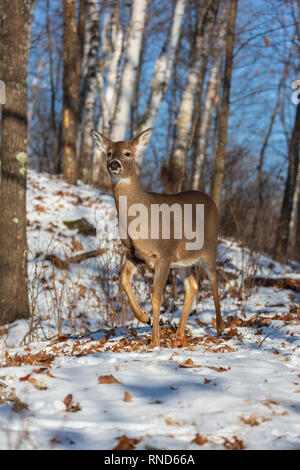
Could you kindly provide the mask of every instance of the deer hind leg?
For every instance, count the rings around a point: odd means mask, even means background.
[[[166,284],[170,268],[170,263],[166,261],[161,261],[155,266],[155,271],[153,289],[152,299],[153,313],[153,326],[152,337],[150,347],[156,347],[160,345],[159,338],[159,317],[161,305],[162,297],[165,285]]]
[[[198,286],[195,277],[194,277],[190,268],[181,268],[176,270],[183,282],[185,290],[185,295],[184,304],[179,324],[177,329],[176,334],[177,339],[181,341],[184,340],[185,334],[185,329],[187,321]]]
[[[216,269],[214,265],[209,264],[205,262],[206,263],[201,263],[201,264],[205,271],[209,279],[212,289],[214,303],[215,307],[216,315],[216,325],[217,333],[219,336],[222,332],[224,328],[224,322],[223,322],[220,310],[219,296],[218,291],[218,278]]]
[[[128,258],[127,257],[121,273],[121,282],[127,295],[130,304],[132,308],[134,314],[136,318],[140,321],[144,323],[150,324],[151,323],[149,318],[141,309],[136,299],[131,286],[131,280],[133,275],[136,270],[137,266],[133,261]]]

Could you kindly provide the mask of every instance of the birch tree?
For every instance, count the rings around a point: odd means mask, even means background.
[[[102,129],[104,134],[110,136],[112,121],[117,102],[119,85],[120,83],[120,62],[123,49],[124,34],[123,29],[119,21],[119,6],[116,1],[110,27],[110,38],[109,42],[110,46],[110,56],[108,61],[106,81],[106,89],[102,96],[101,105],[102,103],[102,111],[100,114],[97,128]],[[102,75],[103,71],[99,67],[98,74],[98,85],[100,81],[100,89],[104,90],[103,78]],[[104,47],[105,53],[109,47]],[[104,33],[106,34],[104,26]]]
[[[216,44],[213,51],[212,63],[208,82],[203,112],[199,121],[199,130],[197,134],[197,140],[195,143],[195,148],[192,178],[192,189],[196,190],[200,190],[200,182],[202,177],[205,155],[208,144],[209,136],[209,132],[212,116],[215,106],[217,96],[218,82],[220,67],[220,58],[226,31],[226,8],[224,8],[219,23],[219,29]]]
[[[178,191],[181,189],[183,176],[185,168],[186,155],[188,148],[191,127],[193,116],[195,98],[198,90],[199,80],[199,74],[202,67],[207,53],[208,39],[216,20],[219,2],[215,1],[211,1],[208,6],[199,6],[197,28],[191,60],[191,64],[188,75],[187,81],[182,95],[179,112],[176,122],[176,133],[172,151],[168,167],[168,177],[171,191]]]
[[[235,26],[238,0],[229,0],[229,14],[226,38],[224,75],[223,78],[223,88],[220,114],[218,128],[218,143],[215,160],[215,165],[213,175],[211,191],[211,195],[218,208],[220,207],[221,195],[224,176],[226,150],[227,144],[227,138],[228,122],[230,102],[230,93],[231,81],[233,58],[233,54],[235,42]]]
[[[26,178],[28,154],[27,140],[27,64],[29,45],[30,0],[2,0],[0,4],[0,48],[1,52],[0,71],[0,77],[6,84],[6,103],[0,106],[2,113],[0,159],[1,166],[0,187],[0,325],[22,318],[29,318],[29,310],[27,284],[27,249],[26,226]]]
[[[88,48],[86,70],[85,78],[83,82],[83,101],[81,104],[82,110],[82,120],[81,127],[82,135],[80,141],[80,146],[78,166],[78,177],[87,184],[91,179],[91,169],[93,141],[90,130],[95,127],[95,106],[98,94],[97,77],[98,56],[100,45],[100,35],[99,31],[100,13],[98,0],[87,0],[87,10],[86,27],[85,42]]]
[[[101,108],[98,121],[97,128],[103,131],[105,135],[110,136],[112,121],[117,101],[120,83],[120,64],[124,43],[124,34],[123,29],[119,21],[119,6],[116,1],[112,15],[109,9],[106,10],[103,22],[102,33],[102,46],[101,57],[98,65],[97,74],[97,79],[100,97]],[[94,146],[93,153],[93,161],[92,182],[103,189],[110,189],[110,179],[107,170],[105,161],[102,154]],[[104,72],[107,67],[106,83],[105,87]]]
[[[132,11],[130,23],[128,27],[128,34],[125,55],[125,62],[120,85],[120,92],[112,125],[111,134],[111,138],[117,140],[121,140],[125,138],[126,131],[130,114],[131,107],[135,89],[136,77],[142,44],[142,36],[145,25],[147,6],[147,0],[133,0],[132,5]]]
[[[155,121],[159,111],[170,81],[175,54],[178,44],[186,2],[186,0],[177,0],[173,14],[171,26],[161,53],[156,62],[154,73],[150,85],[150,93],[146,110],[139,128],[136,132],[138,134],[144,129],[154,127]]]

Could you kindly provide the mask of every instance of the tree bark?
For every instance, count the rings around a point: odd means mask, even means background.
[[[63,0],[64,31],[63,35],[64,47],[64,61],[63,84],[63,106],[62,129],[62,164],[64,179],[70,184],[77,184],[77,164],[76,151],[77,135],[79,90],[78,77],[78,54],[79,52],[76,17],[76,0]]]
[[[26,318],[30,315],[29,311],[27,281],[27,253],[26,220],[26,180],[28,155],[27,142],[27,65],[29,46],[30,0],[2,0],[0,4],[0,48],[1,52],[0,71],[0,77],[6,84],[6,104],[2,106],[2,129],[0,154],[1,168],[0,193],[0,325],[22,318]]]
[[[290,233],[289,252],[292,258],[294,258],[300,261],[300,249],[299,251],[300,243],[300,159],[299,157],[298,162],[297,179],[294,194],[293,201],[293,205],[290,223]]]
[[[113,15],[109,9],[105,13],[102,29],[102,54],[99,63],[97,73],[97,81],[99,90],[101,107],[98,123],[96,127],[102,131],[105,135],[109,137],[114,113],[116,106],[118,96],[120,80],[120,62],[123,49],[123,43],[124,37],[123,30],[119,22],[119,9],[117,1],[114,7]],[[94,145],[93,152],[93,162],[92,183],[104,191],[111,191],[111,180],[106,167],[106,160],[101,152]],[[106,88],[104,82],[103,73],[106,67],[108,67],[106,79]]]
[[[230,102],[230,93],[233,57],[234,46],[235,42],[235,26],[238,0],[230,0],[229,5],[229,14],[225,55],[225,62],[223,82],[223,89],[218,131],[218,144],[216,153],[215,164],[212,182],[211,195],[218,208],[220,207],[222,187],[223,183],[224,175],[227,140],[228,121]]]
[[[293,206],[293,201],[296,184],[299,155],[300,125],[300,103],[298,103],[296,110],[294,125],[289,146],[289,160],[288,169],[280,215],[274,249],[274,258],[281,263],[285,263],[288,249],[290,228],[290,222]]]
[[[100,35],[99,31],[100,11],[98,4],[98,0],[87,0],[86,40],[88,44],[88,56],[86,77],[83,84],[84,90],[84,98],[81,107],[83,109],[82,116],[82,136],[80,140],[80,147],[78,165],[78,176],[83,182],[88,183],[91,181],[92,169],[92,156],[93,140],[90,132],[95,126],[95,106],[98,92],[97,79],[98,54],[100,45]]]
[[[136,134],[138,134],[147,128],[154,127],[155,121],[170,81],[173,63],[174,62],[175,54],[180,35],[182,21],[184,14],[186,0],[177,0],[174,10],[172,23],[167,36],[166,41],[160,54],[156,62],[154,74],[151,80],[151,88],[148,102],[146,110],[138,129],[137,129]]]
[[[116,2],[113,15],[111,27],[111,39],[112,49],[111,51],[107,74],[107,84],[105,93],[103,107],[104,111],[102,118],[102,124],[101,128],[103,133],[108,136],[110,136],[112,121],[117,102],[120,79],[120,63],[123,46],[124,37],[122,28],[119,22],[119,7],[117,2]]]
[[[147,6],[147,0],[133,0],[132,5],[132,15],[128,31],[127,44],[125,55],[125,62],[120,87],[120,92],[111,131],[111,138],[114,140],[124,140],[128,124],[133,97],[135,89],[135,77],[137,72],[140,55],[140,51],[142,46],[142,39],[146,16]]]
[[[211,66],[204,105],[204,109],[199,122],[199,130],[195,146],[194,165],[192,177],[192,189],[199,190],[202,177],[206,148],[208,144],[209,129],[213,112],[215,108],[218,84],[218,78],[220,67],[220,57],[226,31],[226,11],[225,6],[220,19],[219,31],[217,39],[217,43],[213,52],[212,66]]]
[[[201,6],[199,8],[197,29],[191,64],[186,84],[182,95],[179,112],[176,122],[176,131],[174,143],[169,162],[168,169],[169,190],[172,192],[181,190],[185,169],[186,155],[188,150],[189,140],[194,110],[194,104],[196,95],[199,88],[199,75],[202,70],[208,52],[207,50],[210,34],[215,23],[218,9],[219,2],[215,1],[211,1],[209,5]]]

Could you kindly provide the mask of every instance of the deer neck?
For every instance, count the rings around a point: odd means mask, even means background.
[[[119,198],[122,196],[126,196],[130,205],[134,203],[142,200],[145,192],[135,173],[125,178],[121,178],[113,182],[113,192],[117,210],[119,209]]]

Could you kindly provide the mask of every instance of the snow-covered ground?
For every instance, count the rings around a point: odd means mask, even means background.
[[[33,315],[32,321],[22,321],[0,328],[0,448],[106,449],[121,448],[152,449],[300,449],[300,324],[299,293],[275,288],[243,287],[243,279],[254,273],[258,276],[300,278],[297,265],[282,266],[263,255],[251,254],[234,241],[222,239],[219,245],[219,267],[223,281],[220,285],[222,313],[227,326],[221,339],[216,337],[214,325],[214,309],[210,288],[205,280],[188,321],[187,346],[179,347],[173,335],[174,325],[179,321],[183,298],[183,287],[179,283],[177,297],[172,299],[173,287],[171,281],[167,286],[161,330],[161,348],[149,349],[150,328],[140,324],[134,319],[119,286],[119,269],[121,261],[118,242],[113,231],[115,212],[112,197],[83,185],[71,187],[59,179],[30,171],[28,181],[28,226],[30,298]],[[55,255],[61,259],[100,247],[106,250],[102,255],[77,264],[69,263],[69,270],[44,258],[48,255]],[[145,310],[151,311],[150,274],[146,272],[146,280],[141,271],[135,278],[136,293]],[[63,222],[84,218],[97,228],[97,236],[85,236],[67,228]]]

